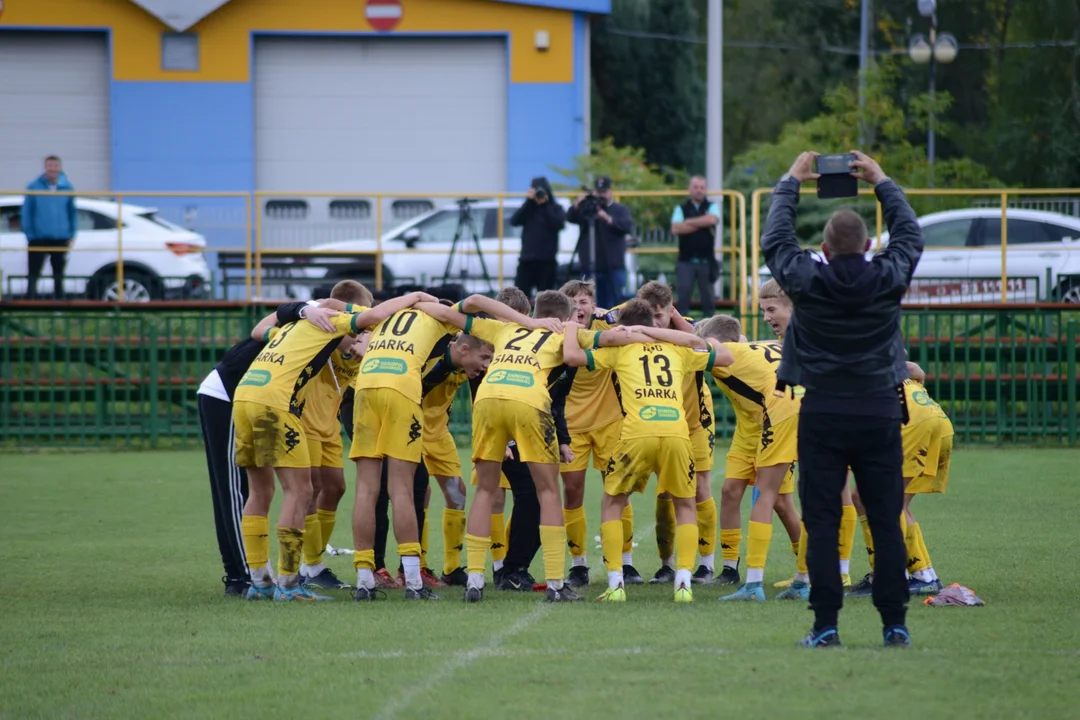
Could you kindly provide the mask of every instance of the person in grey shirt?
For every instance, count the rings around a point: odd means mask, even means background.
[[[715,300],[713,286],[719,276],[719,266],[714,251],[717,228],[720,218],[720,211],[717,204],[706,197],[706,178],[696,174],[690,179],[688,200],[674,209],[671,220],[671,233],[679,237],[679,252],[676,267],[676,307],[680,315],[688,316],[694,287],[698,286],[703,318],[715,314]]]

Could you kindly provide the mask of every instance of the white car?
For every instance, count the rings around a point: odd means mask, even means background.
[[[408,221],[383,235],[383,287],[407,284],[426,286],[458,283],[468,293],[499,290],[498,201],[484,201],[471,204],[469,212],[479,242],[475,243],[470,229],[464,227],[447,272],[447,264],[461,215],[457,204],[443,206]],[[312,261],[325,266],[308,268],[304,271],[309,279],[322,279],[329,283],[344,279],[355,279],[374,286],[374,254],[378,247],[375,239],[356,239],[314,245],[311,250],[354,254],[358,256],[340,258],[312,256]],[[514,284],[521,247],[521,227],[510,226],[510,219],[522,201],[504,200],[502,274],[503,286]],[[557,260],[560,266],[568,266],[573,258],[575,275],[580,261],[574,253],[579,237],[579,226],[568,222],[560,233]],[[628,279],[636,278],[636,257],[629,252],[626,258]],[[490,285],[485,281],[480,259],[476,252],[477,243],[490,279]],[[293,286],[290,293],[298,297],[306,297],[303,290]],[[570,207],[567,200],[559,198],[558,202],[565,208]]]
[[[923,233],[925,248],[914,275],[914,281],[905,298],[907,302],[961,303],[968,302],[1001,302],[1001,210],[992,208],[974,208],[933,213],[917,218]],[[1052,300],[1080,303],[1080,219],[1056,213],[1030,210],[1008,209],[1006,219],[1007,244],[1006,251],[1007,298],[1011,302],[1032,302]],[[762,282],[772,276],[766,266],[758,269]],[[881,239],[882,248],[888,244],[888,233],[884,232]],[[816,259],[824,261],[819,253],[814,252]]]
[[[125,301],[144,302],[154,299],[181,299],[206,297],[210,287],[210,271],[203,254],[207,244],[204,237],[160,218],[156,209],[124,203],[121,210],[116,202],[77,197],[76,202],[78,232],[66,262],[64,289],[68,296],[84,296],[90,299],[116,301],[119,294],[117,275],[118,246],[117,217],[120,209],[123,221],[123,281]],[[27,240],[21,229],[22,196],[0,197],[0,267],[3,297],[25,296],[28,288],[28,263]],[[37,288],[39,297],[50,297],[54,289],[50,263],[46,259]]]

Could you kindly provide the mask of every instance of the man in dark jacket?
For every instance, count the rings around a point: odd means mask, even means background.
[[[836,625],[843,599],[836,542],[841,516],[841,495],[850,466],[865,506],[875,546],[874,603],[883,620],[885,645],[909,646],[910,638],[905,623],[908,588],[905,576],[906,553],[900,525],[903,498],[901,426],[905,416],[902,383],[908,376],[900,329],[901,303],[923,250],[923,239],[915,215],[900,187],[886,176],[875,161],[857,150],[852,173],[873,185],[891,235],[887,247],[869,261],[864,258],[870,245],[864,220],[850,209],[835,212],[825,227],[823,249],[827,263],[817,262],[799,246],[794,230],[800,183],[819,176],[812,171],[816,153],[803,153],[777,185],[760,245],[769,269],[795,306],[784,342],[778,376],[780,391],[799,385],[805,389],[798,428],[799,488],[808,541],[808,561],[811,584],[810,604],[815,613],[815,625],[800,644],[811,648],[840,645]]]
[[[580,196],[568,212],[566,220],[580,226],[580,232],[577,253],[583,270],[582,278],[596,280],[597,306],[609,310],[622,301],[625,293],[626,279],[626,259],[627,237],[633,233],[633,224],[629,208],[613,200],[612,180],[607,177],[598,177],[594,183],[595,193]],[[590,223],[595,223],[596,264],[593,273],[588,272],[592,267],[589,243]]]
[[[521,250],[516,273],[515,285],[531,297],[538,291],[555,288],[559,234],[565,225],[566,217],[565,211],[554,199],[549,181],[543,176],[532,179],[525,203],[511,216],[510,225],[522,228]]]
[[[37,299],[37,284],[47,256],[50,260],[53,275],[54,295],[57,300],[64,300],[64,271],[66,264],[66,256],[77,233],[77,217],[74,195],[35,195],[25,196],[21,216],[21,224],[28,243],[28,285],[27,298]],[[72,192],[74,188],[62,170],[61,159],[55,155],[45,158],[45,172],[27,186],[27,190],[35,192]]]

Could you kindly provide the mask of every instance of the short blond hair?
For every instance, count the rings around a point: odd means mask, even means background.
[[[695,334],[703,338],[713,338],[723,342],[738,342],[742,332],[740,320],[732,316],[722,314],[711,317],[696,324],[694,330]]]
[[[351,304],[356,304],[368,307],[372,306],[374,302],[371,292],[362,284],[354,280],[342,280],[335,284],[331,290],[330,297],[332,299]]]
[[[759,299],[781,299],[790,303],[790,299],[784,290],[774,278],[770,278],[760,287],[758,295]]]
[[[591,298],[595,299],[596,295],[595,286],[595,281],[575,279],[567,282],[560,288],[560,292],[572,299],[582,294],[586,294]]]
[[[553,290],[545,290],[537,294],[534,309],[534,317],[539,318],[554,318],[560,320],[567,320],[573,314],[573,306],[569,297],[559,291]]]
[[[508,286],[501,289],[496,295],[494,299],[499,302],[524,315],[529,315],[532,309],[528,296],[519,288],[515,286]]]
[[[653,308],[664,308],[672,304],[673,300],[673,293],[670,286],[657,280],[646,282],[637,292],[636,297],[647,302]]]

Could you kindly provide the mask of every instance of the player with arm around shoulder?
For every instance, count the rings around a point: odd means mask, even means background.
[[[601,538],[608,575],[608,590],[598,599],[611,602],[623,602],[626,598],[621,562],[622,530],[621,515],[630,493],[642,491],[653,473],[658,475],[658,490],[668,493],[673,499],[676,517],[675,540],[676,551],[675,600],[680,603],[693,601],[691,576],[697,549],[698,532],[695,513],[696,476],[682,398],[683,376],[687,373],[709,370],[718,364],[729,364],[733,358],[728,350],[687,333],[652,327],[652,311],[647,302],[632,300],[625,305],[620,314],[621,323],[640,323],[628,327],[632,339],[642,336],[649,339],[621,348],[584,350],[570,336],[563,351],[567,365],[612,368],[620,377],[625,416],[619,441],[607,468],[602,507]]]

